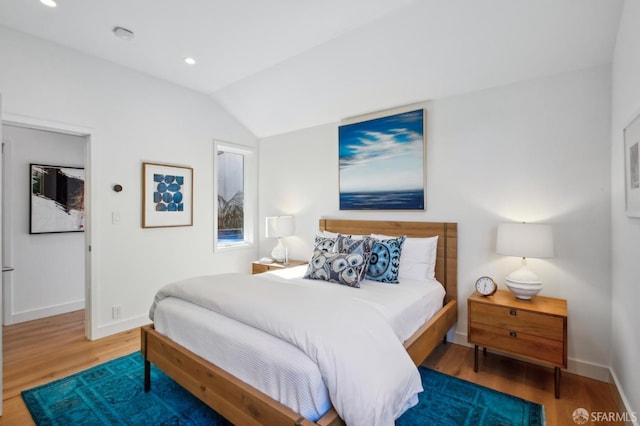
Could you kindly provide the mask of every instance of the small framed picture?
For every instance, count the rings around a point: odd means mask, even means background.
[[[83,232],[85,228],[84,190],[85,172],[83,168],[34,164],[30,164],[30,221],[29,234]]]
[[[625,170],[625,205],[627,217],[640,217],[640,114],[634,118],[624,130]]]
[[[142,228],[148,228],[186,226],[193,226],[193,169],[189,167],[145,162],[143,166],[143,197]]]

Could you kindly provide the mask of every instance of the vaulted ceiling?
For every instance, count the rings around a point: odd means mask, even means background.
[[[1,0],[0,5],[0,24],[116,63],[211,96],[259,138],[339,120],[343,118],[397,106],[489,88],[549,75],[611,63],[623,0],[178,0],[58,0],[55,8],[46,7],[37,0]],[[136,33],[129,42],[116,38],[111,30],[118,25]],[[198,63],[188,66],[182,60],[191,55]]]

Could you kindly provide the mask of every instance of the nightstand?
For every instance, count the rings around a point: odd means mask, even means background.
[[[300,260],[288,260],[290,261],[286,264],[274,262],[270,264],[264,264],[257,261],[252,262],[252,274],[257,274],[269,271],[283,269],[301,265],[309,263],[308,261]]]
[[[468,299],[468,342],[474,345],[474,371],[478,372],[478,346],[481,345],[485,354],[488,347],[523,359],[554,367],[554,379],[555,397],[559,399],[560,369],[567,368],[567,300],[539,296],[535,296],[530,300],[519,300],[509,291],[499,290],[492,296],[486,297],[474,292]]]

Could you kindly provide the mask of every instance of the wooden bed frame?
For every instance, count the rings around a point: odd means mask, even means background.
[[[145,391],[150,390],[150,363],[155,365],[205,403],[236,425],[319,425],[326,426],[345,425],[333,408],[315,423],[306,419],[294,411],[157,332],[151,324],[141,328],[141,351],[145,359]],[[436,266],[436,278],[444,285],[446,292],[444,306],[412,336],[403,344],[416,365],[420,365],[435,347],[446,338],[446,333],[457,322],[457,223],[343,220],[338,219],[320,219],[319,230],[356,235],[367,235],[372,233],[390,235],[405,235],[409,237],[422,237],[439,236]]]

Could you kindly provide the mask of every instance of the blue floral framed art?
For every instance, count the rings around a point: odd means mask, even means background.
[[[189,167],[145,162],[143,166],[143,204],[142,227],[147,228],[187,226],[193,226],[193,169]]]
[[[409,111],[346,124],[339,126],[339,186],[340,210],[425,210],[425,176],[424,109],[414,109]]]

